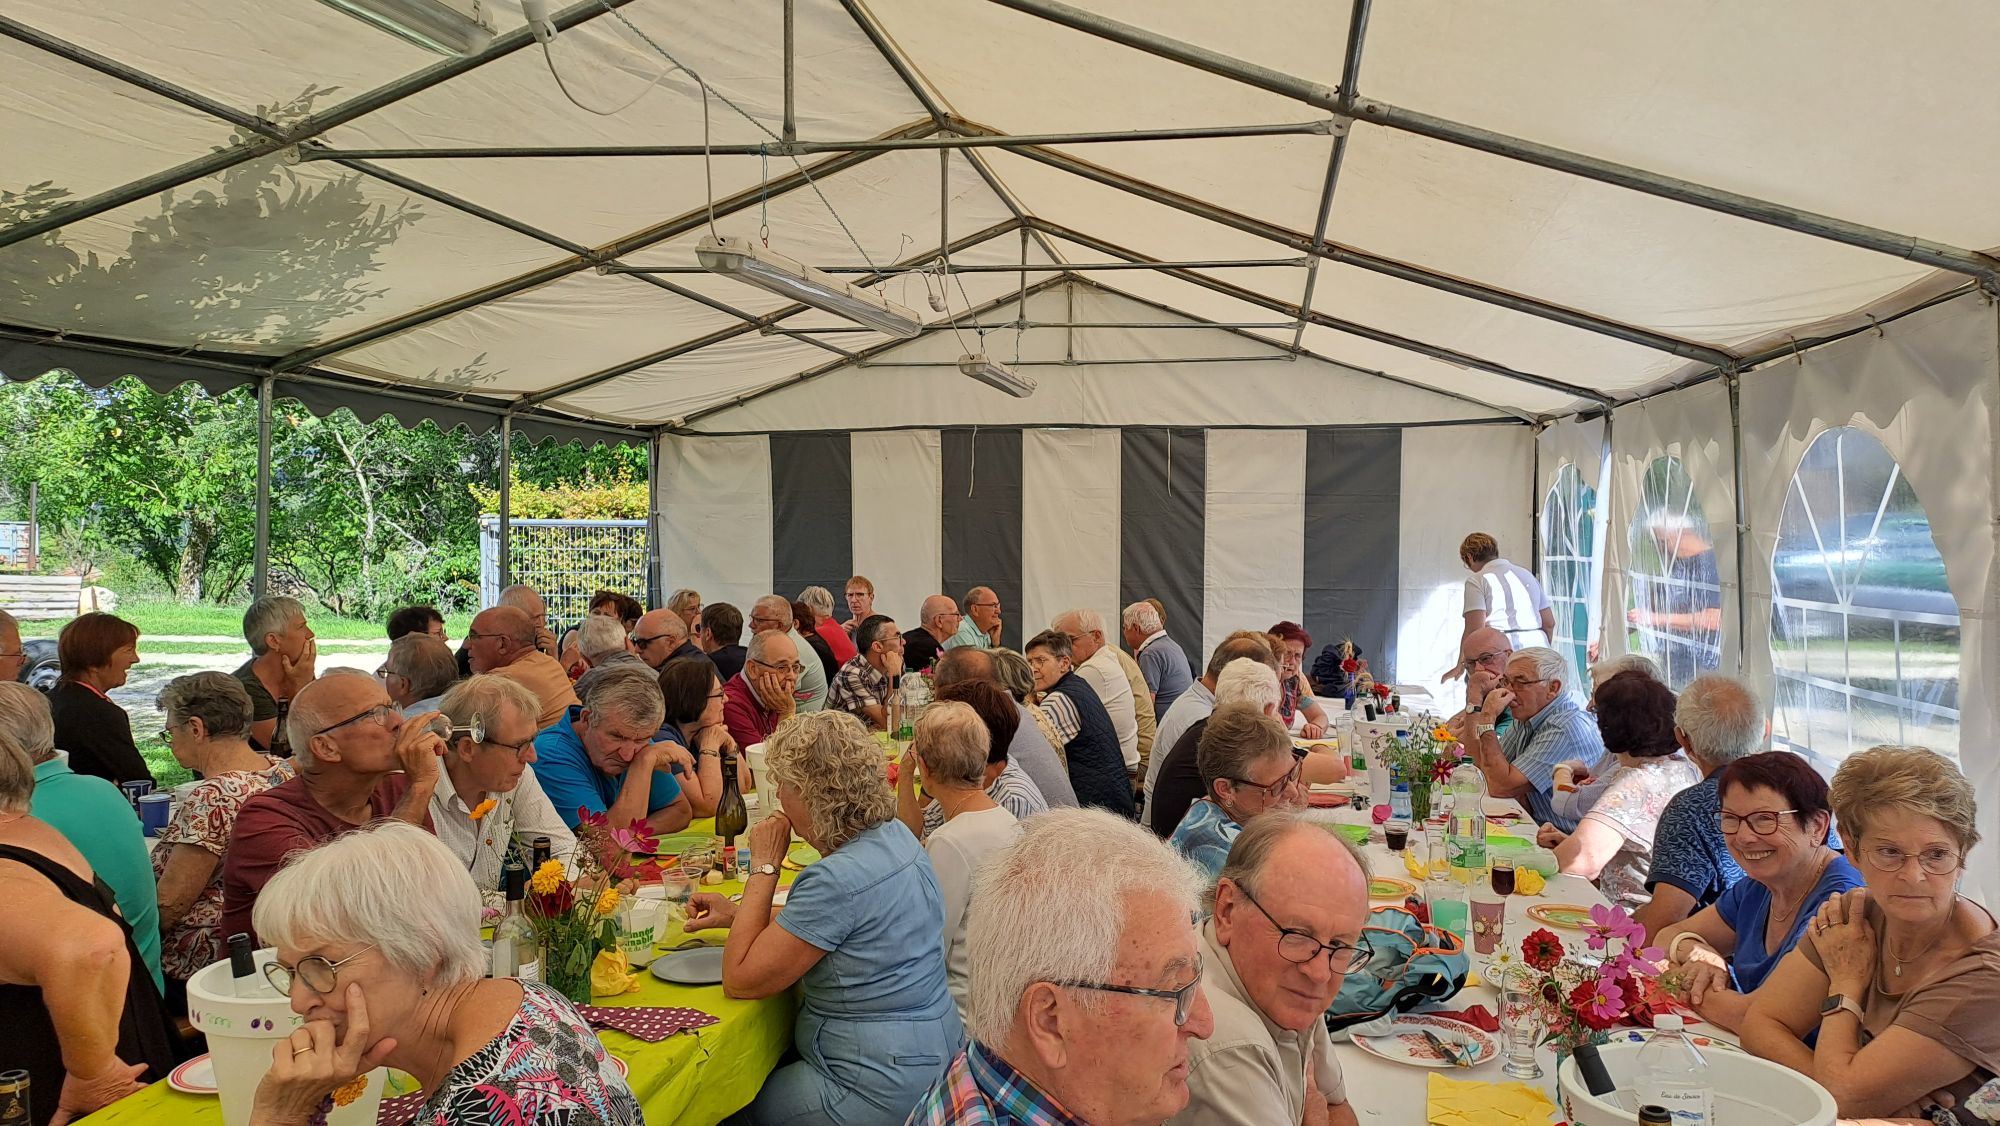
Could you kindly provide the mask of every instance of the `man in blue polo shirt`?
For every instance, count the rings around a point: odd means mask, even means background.
[[[565,716],[535,736],[536,776],[557,811],[572,829],[580,822],[579,810],[605,815],[612,826],[625,826],[643,819],[655,833],[673,833],[685,828],[692,818],[692,807],[671,772],[676,763],[691,771],[695,767],[685,748],[651,739],[663,720],[664,704],[654,673],[638,664],[607,666],[590,684],[582,705],[569,708]]]

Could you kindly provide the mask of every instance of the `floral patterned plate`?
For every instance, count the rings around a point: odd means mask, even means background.
[[[1472,1067],[1495,1059],[1499,1053],[1498,1041],[1491,1035],[1462,1021],[1433,1015],[1407,1014],[1398,1017],[1387,1033],[1375,1036],[1354,1036],[1352,1042],[1364,1051],[1394,1063],[1427,1068],[1454,1068],[1454,1064],[1442,1057],[1423,1035],[1426,1029],[1457,1051],[1470,1051]]]
[[[1526,912],[1529,918],[1549,926],[1573,930],[1584,930],[1591,924],[1591,916],[1589,907],[1572,904],[1547,903],[1534,905]]]

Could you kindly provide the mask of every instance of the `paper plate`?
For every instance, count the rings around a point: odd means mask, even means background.
[[[1590,909],[1584,905],[1548,903],[1531,906],[1526,913],[1530,919],[1553,927],[1575,930],[1585,930],[1591,923]]]
[[[1428,1030],[1455,1049],[1470,1048],[1473,1052],[1471,1063],[1475,1067],[1496,1058],[1499,1053],[1499,1044],[1492,1035],[1461,1021],[1435,1016],[1413,1014],[1399,1016],[1388,1032],[1377,1036],[1354,1036],[1351,1041],[1364,1051],[1394,1063],[1426,1068],[1455,1069],[1455,1065],[1444,1059],[1425,1039],[1423,1032]]]
[[[806,867],[822,858],[818,850],[809,844],[801,842],[794,842],[781,865],[784,870],[801,871]]]
[[[203,1054],[181,1064],[170,1072],[167,1081],[171,1089],[194,1095],[214,1095],[218,1093],[211,1056]]]
[[[706,946],[661,955],[648,967],[653,976],[667,982],[688,985],[715,985],[721,983],[723,975],[724,949],[719,946]]]
[[[1410,881],[1388,876],[1376,876],[1371,879],[1368,886],[1368,895],[1371,900],[1392,900],[1400,903],[1416,892],[1416,885]]]

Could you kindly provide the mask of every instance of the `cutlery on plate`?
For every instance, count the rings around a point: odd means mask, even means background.
[[[1444,1040],[1429,1029],[1421,1029],[1422,1034],[1430,1046],[1444,1059],[1456,1067],[1464,1068],[1472,1066],[1463,1053],[1456,1051]]]

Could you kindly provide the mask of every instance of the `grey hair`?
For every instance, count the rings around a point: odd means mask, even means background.
[[[528,613],[528,607],[534,604],[531,600],[542,601],[545,611],[546,602],[535,588],[528,584],[516,583],[503,588],[497,596],[494,605],[514,608]],[[529,613],[531,619],[535,616]]]
[[[384,667],[410,681],[415,699],[425,699],[442,694],[459,678],[456,660],[450,648],[444,641],[427,633],[413,633],[397,639],[390,644]]]
[[[688,588],[674,590],[665,607],[678,613],[686,606],[692,603],[701,601],[701,596],[698,591]]]
[[[800,594],[798,600],[812,608],[817,616],[822,619],[829,618],[833,613],[833,597],[829,589],[822,586],[815,585],[806,587]]]
[[[1096,610],[1087,608],[1075,608],[1066,611],[1056,617],[1055,622],[1070,621],[1074,622],[1079,633],[1104,632],[1103,618]]]
[[[993,659],[995,678],[1018,701],[1024,700],[1034,689],[1032,670],[1022,653],[1009,649],[988,650]],[[961,651],[952,649],[947,653]]]
[[[287,741],[296,758],[309,759],[308,745],[314,734],[345,717],[331,715],[328,708],[318,700],[327,693],[314,690],[319,686],[349,678],[376,685],[375,678],[363,671],[347,667],[336,667],[323,672],[312,682],[306,685],[293,700],[287,713],[285,731]]]
[[[1679,695],[1675,711],[1675,722],[1695,755],[1711,766],[1720,767],[1764,749],[1765,714],[1762,702],[1748,685],[1727,676],[1709,675],[1696,678]]]
[[[587,688],[587,695],[581,702],[593,719],[618,719],[651,730],[657,729],[663,720],[665,704],[655,672],[644,665],[619,662],[594,671],[598,674]]]
[[[775,785],[791,790],[806,806],[818,849],[829,853],[866,831],[895,817],[897,801],[887,782],[880,745],[854,715],[824,710],[796,715],[782,723],[767,740],[766,770]]]
[[[286,866],[272,877],[254,901],[252,928],[264,942],[296,950],[322,945],[372,946],[393,969],[432,988],[448,988],[480,980],[489,965],[477,934],[483,902],[464,863],[430,832],[401,820],[387,818],[292,855]]]
[[[976,789],[985,789],[984,773],[991,744],[991,734],[979,714],[967,703],[941,700],[928,706],[916,724],[914,746],[922,763],[924,778]]]
[[[33,792],[35,787],[34,764],[17,743],[4,733],[0,733],[0,813],[14,814],[25,813],[31,809]]]
[[[579,651],[584,658],[594,664],[615,653],[625,651],[629,635],[619,619],[598,614],[588,616],[577,626],[576,641]]]
[[[1597,686],[1615,676],[1625,672],[1638,672],[1656,681],[1665,683],[1662,671],[1657,663],[1643,654],[1629,653],[1593,663],[1588,670],[1593,692]]]
[[[1356,845],[1340,834],[1326,832],[1324,825],[1314,821],[1298,810],[1275,810],[1254,818],[1246,824],[1232,845],[1218,879],[1227,879],[1237,886],[1254,885],[1266,868],[1279,844],[1295,833],[1304,833],[1338,842],[1356,863],[1365,880],[1373,877],[1368,858]]]
[[[1541,646],[1532,646],[1513,651],[1508,664],[1525,659],[1531,660],[1537,677],[1544,681],[1562,681],[1568,676],[1568,666],[1562,655],[1552,648]]]
[[[470,725],[475,716],[482,717],[485,726],[491,728],[501,707],[512,707],[517,715],[532,723],[538,723],[540,703],[527,688],[511,678],[489,674],[479,674],[454,685],[443,696],[438,708],[454,726]]]
[[[286,632],[295,616],[303,620],[305,608],[297,599],[283,595],[266,595],[253,601],[245,612],[243,619],[243,634],[254,656],[263,656],[268,650],[265,640],[268,634]]]
[[[1158,611],[1149,603],[1141,601],[1125,607],[1121,614],[1121,626],[1129,628],[1136,628],[1149,635],[1163,628]]]
[[[40,763],[53,756],[56,749],[52,714],[46,698],[39,691],[18,682],[0,683],[0,735],[8,738],[25,753],[32,762]]]
[[[1209,719],[1197,744],[1197,764],[1206,796],[1216,797],[1216,782],[1227,779],[1233,781],[1245,777],[1250,765],[1262,759],[1282,754],[1289,760],[1293,745],[1283,724],[1265,713],[1262,706],[1247,702],[1222,703],[1218,700],[1218,706]]]
[[[1218,708],[1231,703],[1245,703],[1254,705],[1261,710],[1277,705],[1281,698],[1281,691],[1276,673],[1266,663],[1248,658],[1237,658],[1226,665],[1218,676],[1214,695]]]
[[[1037,982],[1108,980],[1117,962],[1128,913],[1135,899],[1153,895],[1167,900],[1177,915],[1199,910],[1204,874],[1154,835],[1130,821],[1098,808],[1057,808],[1024,820],[1019,838],[990,855],[974,876],[966,924],[970,974],[966,1022],[969,1037],[995,1048],[1008,1040],[1022,996]],[[1032,941],[1022,941],[1022,919],[1044,920]]]
[[[765,630],[753,635],[746,649],[746,659],[763,661],[777,638],[790,639],[790,629]],[[803,661],[807,654],[798,653],[796,659]]]
[[[793,628],[794,618],[789,601],[778,595],[773,594],[760,597],[753,604],[751,613],[766,612],[771,617],[781,623],[778,629],[787,630]]]
[[[243,684],[234,676],[220,672],[208,671],[181,676],[170,681],[157,696],[156,705],[164,714],[169,725],[179,726],[191,718],[200,718],[209,736],[245,736],[253,719],[253,703]]]

